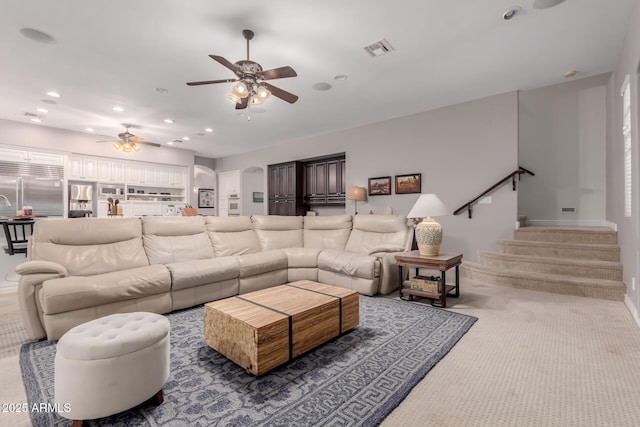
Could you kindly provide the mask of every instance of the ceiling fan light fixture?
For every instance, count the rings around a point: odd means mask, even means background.
[[[133,144],[133,149],[135,152],[139,152],[141,149],[141,147],[139,145],[135,144]]]
[[[239,81],[234,85],[232,89],[232,93],[241,98],[245,98],[249,95],[249,91],[247,86],[245,82],[243,81]]]
[[[240,97],[233,92],[232,92],[227,95],[227,99],[228,99],[233,102],[238,104],[241,103],[241,97]]]
[[[114,142],[112,145],[115,150],[119,150],[122,146],[123,145],[119,142]]]
[[[256,94],[260,101],[262,102],[266,101],[271,97],[271,93],[267,88],[263,86],[259,86]]]

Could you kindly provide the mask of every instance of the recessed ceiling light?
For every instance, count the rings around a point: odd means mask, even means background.
[[[208,133],[213,132],[213,129],[211,128],[205,128],[205,132],[210,132]]]
[[[51,91],[47,92],[47,95],[51,97],[58,98],[60,97],[60,94],[54,91]]]
[[[168,145],[172,145],[175,143],[172,141],[168,141],[167,143]]]
[[[36,111],[43,113],[48,113],[48,110],[44,108],[37,108]]]
[[[168,119],[164,119],[164,122],[169,124],[173,124],[174,122],[174,120],[167,118]]]
[[[30,28],[23,28],[19,31],[23,36],[31,40],[42,43],[54,43],[57,41],[53,37],[48,34],[38,30]]]
[[[190,138],[186,136],[185,136],[181,138],[183,139],[182,140],[186,141],[190,140]]]
[[[572,70],[565,72],[564,75],[565,78],[569,78],[573,77],[578,73],[574,70]]]
[[[37,117],[32,117],[30,120],[34,122],[40,123],[41,121],[41,119]]]
[[[518,8],[514,7],[503,12],[502,17],[505,20],[511,20],[518,12]]]
[[[325,91],[330,89],[331,87],[331,85],[327,83],[323,82],[321,82],[312,85],[312,88],[319,91]]]
[[[339,74],[334,77],[334,80],[339,81],[343,81],[347,79],[347,76],[343,74]]]
[[[88,127],[84,129],[86,130],[84,131],[90,132],[94,132],[94,129],[90,127]]]
[[[124,108],[119,106],[114,106],[112,109],[115,111],[119,112],[123,112],[124,110]]]

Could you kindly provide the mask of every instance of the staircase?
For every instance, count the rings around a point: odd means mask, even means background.
[[[480,251],[476,262],[466,261],[461,265],[462,276],[473,281],[525,289],[619,301],[623,301],[626,291],[622,278],[622,270],[616,232],[606,227],[544,227],[532,226],[520,228],[514,231],[514,241],[497,241],[497,251]]]

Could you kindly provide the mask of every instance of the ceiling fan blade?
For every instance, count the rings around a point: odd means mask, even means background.
[[[135,141],[136,144],[142,144],[151,146],[156,147],[161,147],[161,144],[151,142],[143,141]]]
[[[96,141],[96,143],[116,143],[116,142],[120,143],[122,141],[108,140],[103,140],[99,141]]]
[[[190,86],[204,85],[209,84],[223,83],[234,82],[238,80],[236,79],[223,79],[219,80],[200,81],[196,82],[187,82],[186,84]]]
[[[215,55],[209,55],[209,57],[220,63],[222,65],[229,69],[235,73],[239,72],[237,66],[233,63],[232,63],[223,57]]]
[[[292,104],[298,100],[298,96],[279,88],[268,83],[262,83],[271,93],[272,95]]]
[[[289,66],[284,66],[278,68],[267,70],[257,73],[258,77],[264,80],[269,80],[283,78],[291,77],[295,77],[298,75],[293,68]]]
[[[248,105],[249,96],[241,99],[241,103],[236,103],[236,105],[235,109],[237,110],[242,109],[246,109]]]

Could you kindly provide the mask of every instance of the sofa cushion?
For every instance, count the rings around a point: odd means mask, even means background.
[[[376,257],[353,252],[347,252],[339,250],[327,249],[322,251],[318,257],[318,269],[323,270],[330,271],[359,278],[372,279],[380,276],[380,262]]]
[[[162,265],[149,266],[83,277],[79,276],[51,279],[44,282],[40,294],[41,304],[44,314],[55,314],[122,301],[140,298],[147,296],[170,292],[171,286],[171,279],[168,269]],[[109,220],[117,222],[119,220]]]
[[[272,250],[270,251],[265,251],[255,254],[247,254],[239,256],[237,258],[240,268],[240,278],[244,278],[278,270],[286,270],[288,265],[287,256],[283,250]]]
[[[171,274],[172,284],[172,291],[205,285],[213,283],[220,282],[238,277],[240,269],[238,260],[232,256],[227,257],[221,257],[167,264],[166,266],[169,270]]]
[[[205,225],[204,217],[160,216],[147,216],[142,218],[143,236],[143,242],[145,250],[151,264],[165,264],[191,260],[197,260],[211,258],[215,256]]]
[[[240,255],[261,252],[261,247],[252,225],[250,217],[245,216],[235,217],[220,217],[208,216],[205,221],[210,240],[213,246],[214,250],[216,256]]]
[[[251,218],[262,249],[266,250],[299,247],[303,247],[303,216],[281,216],[273,215],[269,216],[259,215],[255,215]]]
[[[41,219],[36,222],[31,240],[30,259],[55,262],[65,267],[71,276],[86,276],[130,269],[149,265],[149,261],[143,247],[141,221],[137,218],[122,218],[118,219],[102,218],[78,218],[74,219]]]
[[[318,257],[323,248],[285,248],[283,250],[287,256],[288,264],[288,268],[312,268],[318,266]]]
[[[335,215],[331,216],[310,216],[304,217],[304,228],[303,235],[305,248],[344,249],[352,228],[352,219],[351,215]]]
[[[404,216],[394,215],[356,215],[353,221],[353,229],[346,244],[345,249],[347,251],[368,254],[372,254],[378,252],[395,252],[407,250],[410,243],[410,229]]]

